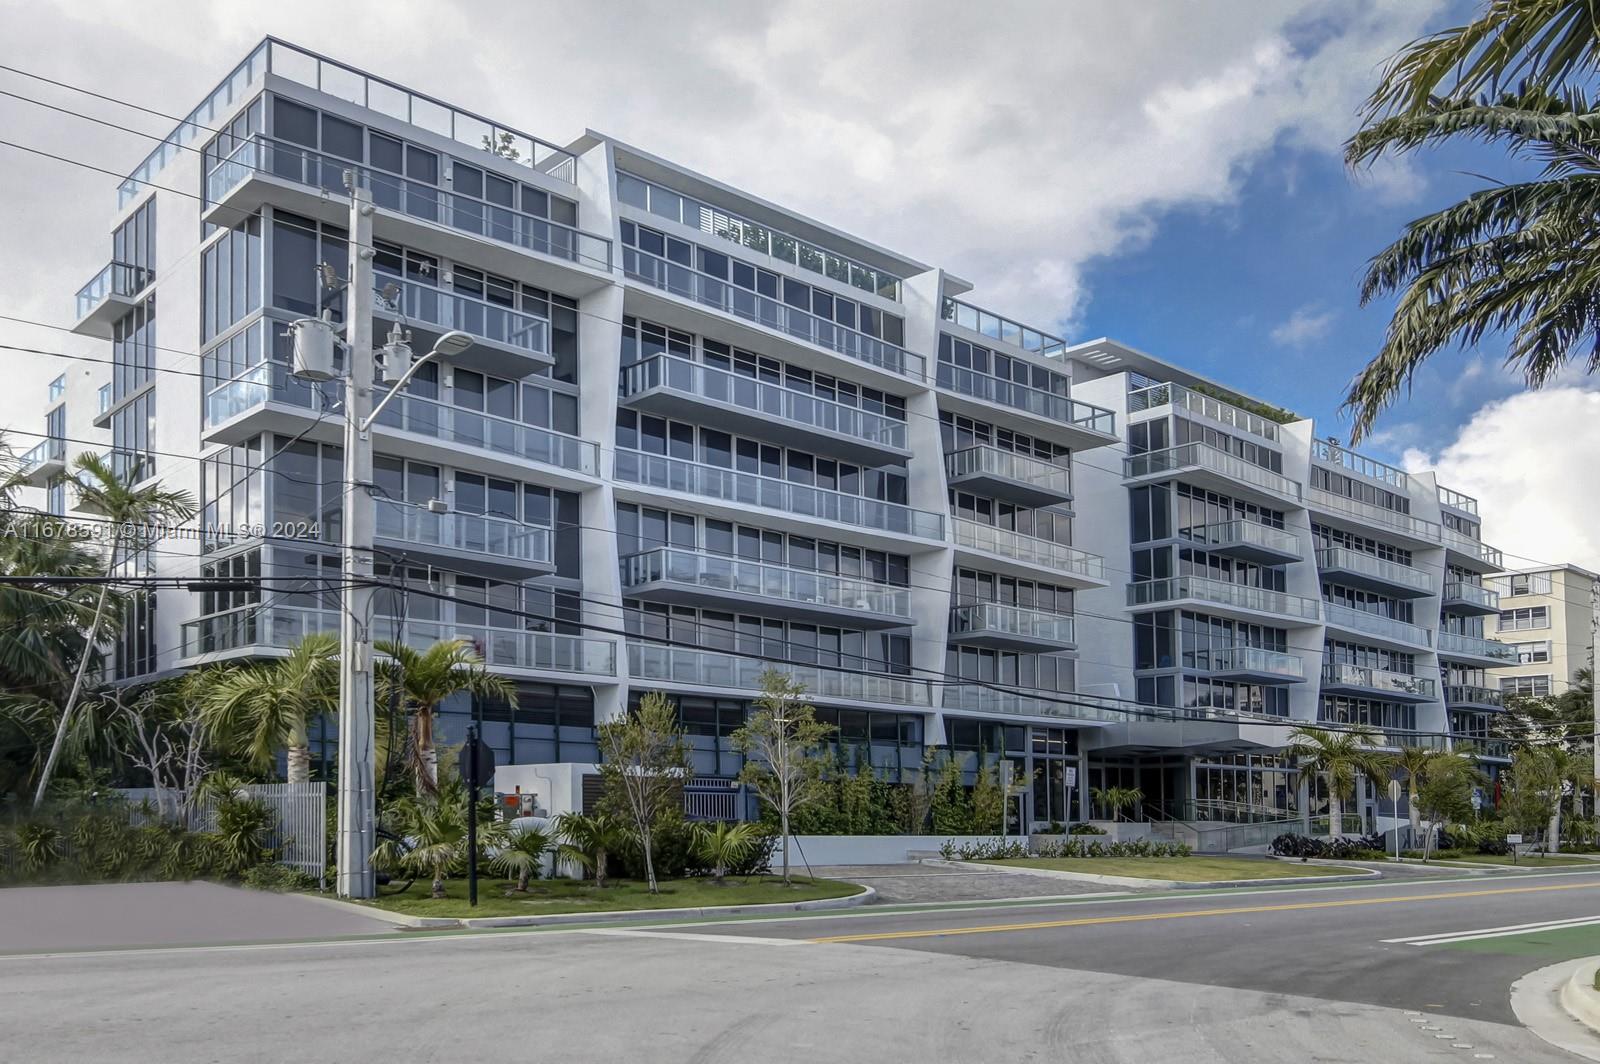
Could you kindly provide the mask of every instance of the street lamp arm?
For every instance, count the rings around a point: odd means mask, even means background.
[[[426,355],[414,360],[412,364],[377,405],[369,416],[359,422],[358,427],[361,432],[366,432],[385,408],[423,366],[438,355],[440,351],[436,348]]]

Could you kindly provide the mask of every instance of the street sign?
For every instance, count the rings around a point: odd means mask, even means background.
[[[1069,789],[1076,786],[1077,770],[1076,766],[1066,766],[1064,772],[1064,778],[1065,786]]]
[[[1388,792],[1391,802],[1398,803],[1401,796],[1401,783],[1397,780],[1390,780],[1388,787]]]
[[[1520,834],[1508,834],[1505,838],[1508,845],[1518,845],[1523,843],[1523,836]]]
[[[496,764],[493,748],[474,737],[462,746],[458,758],[458,767],[462,781],[470,787],[475,783],[480,787],[494,776]],[[477,757],[477,771],[475,777],[472,771],[472,753],[475,749]]]

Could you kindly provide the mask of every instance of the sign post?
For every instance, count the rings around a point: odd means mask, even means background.
[[[484,780],[493,776],[495,760],[492,748],[481,742],[476,725],[469,725],[466,739],[458,758],[458,767],[467,789],[467,829],[469,906],[477,906],[477,842],[476,809],[479,790]]]
[[[1506,841],[1511,851],[1514,865],[1518,864],[1518,855],[1517,848],[1523,841],[1523,836],[1520,834],[1507,834]]]

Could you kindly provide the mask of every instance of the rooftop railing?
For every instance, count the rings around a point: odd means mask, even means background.
[[[1408,489],[1409,475],[1403,470],[1344,448],[1328,440],[1318,439],[1312,441],[1312,458],[1336,466],[1369,479],[1382,482],[1402,492]]]
[[[1432,585],[1432,577],[1425,571],[1359,551],[1342,547],[1319,548],[1316,555],[1319,568],[1325,571],[1334,570],[1358,573],[1368,577],[1421,592],[1430,592]]]
[[[1075,638],[1075,619],[1073,615],[1055,613],[998,602],[983,602],[954,607],[951,611],[950,632],[954,635],[981,633],[991,633],[1061,643],[1073,643]]]
[[[1048,357],[1059,356],[1066,348],[1066,342],[1060,338],[995,314],[955,298],[945,297],[941,304],[941,318],[1012,346]]]
[[[1367,523],[1377,524],[1427,540],[1438,541],[1441,536],[1441,526],[1437,523],[1343,496],[1313,486],[1310,490],[1309,498],[1315,506],[1343,514]]]
[[[1280,429],[1277,422],[1179,385],[1170,383],[1163,383],[1130,392],[1128,397],[1130,413],[1171,405],[1274,442],[1278,441]]]
[[[1319,617],[1320,600],[1272,590],[1198,576],[1180,576],[1169,578],[1132,582],[1127,585],[1128,605],[1136,607],[1192,599],[1307,621],[1314,621]]]
[[[957,516],[952,522],[957,546],[988,552],[1065,574],[1074,574],[1096,581],[1104,579],[1104,561],[1101,557],[1071,546],[1001,528]]]
[[[883,446],[905,448],[906,432],[905,421],[679,357],[658,354],[621,368],[621,393],[625,397],[632,397],[654,388],[664,387],[816,429],[841,434]]]
[[[1324,616],[1328,624],[1353,630],[1413,646],[1426,647],[1432,646],[1432,634],[1430,630],[1418,625],[1330,602],[1324,604]]]
[[[1130,479],[1177,473],[1187,469],[1204,469],[1233,481],[1258,488],[1273,495],[1298,504],[1301,499],[1301,485],[1287,477],[1256,465],[1228,452],[1204,443],[1193,442],[1166,449],[1132,455],[1124,459],[1124,476]]]
[[[1113,411],[1076,400],[1067,396],[1006,380],[944,362],[939,362],[937,368],[937,383],[939,387],[1064,424],[1107,435],[1115,435],[1115,415]]]
[[[1438,488],[1441,504],[1474,515],[1478,514],[1478,502],[1474,497],[1440,486]]]
[[[144,267],[114,261],[109,263],[79,289],[76,295],[76,313],[78,320],[86,317],[108,298],[112,296],[131,298],[150,284],[154,279],[154,272]]]
[[[894,706],[931,707],[931,693],[927,681],[875,672],[849,671],[822,666],[778,661],[766,661],[737,654],[632,641],[627,646],[630,676],[634,679],[760,692],[762,673],[771,668],[804,685],[808,698],[871,702]]]
[[[738,594],[758,599],[902,617],[910,618],[909,589],[885,584],[709,552],[663,547],[621,557],[621,583],[624,591],[659,581],[689,587]]]
[[[918,381],[925,379],[925,359],[900,347],[705,273],[636,248],[623,247],[623,269],[627,276],[640,282],[856,360]]]
[[[616,480],[725,501],[744,506],[760,506],[807,518],[816,518],[875,530],[937,540],[943,538],[943,514],[746,472],[618,447],[613,460]]]
[[[978,445],[947,453],[945,457],[947,476],[952,479],[981,474],[1033,485],[1039,489],[1065,495],[1071,494],[1071,473],[1069,468],[990,445]]]
[[[333,195],[348,196],[344,175],[347,170],[355,171],[371,192],[374,206],[530,251],[609,272],[612,264],[611,240],[567,225],[431,185],[367,167],[296,145],[258,135],[242,142],[206,176],[207,203],[220,202],[230,190],[255,173],[267,174]]]

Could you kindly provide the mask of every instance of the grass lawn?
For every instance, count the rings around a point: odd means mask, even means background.
[[[862,888],[849,882],[792,877],[794,885],[786,888],[778,876],[729,878],[724,886],[716,886],[708,879],[697,878],[659,881],[660,894],[650,895],[641,881],[611,879],[602,891],[591,883],[560,879],[532,881],[527,895],[506,894],[515,883],[488,876],[479,880],[478,905],[474,908],[467,904],[467,881],[453,878],[445,882],[447,899],[437,900],[430,898],[430,882],[420,879],[403,894],[381,896],[367,903],[388,910],[416,916],[453,918],[540,915],[561,913],[682,908],[806,901],[857,894]]]
[[[1600,865],[1600,863],[1580,857],[1555,854],[1548,857],[1541,857],[1525,854],[1518,857],[1514,863],[1511,855],[1470,854],[1445,858],[1429,858],[1433,859],[1499,865],[1511,865],[1515,863],[1517,867],[1546,867],[1584,865]],[[1407,855],[1420,857],[1420,853]]]
[[[991,861],[985,863],[1107,875],[1190,882],[1266,879],[1307,877],[1311,878],[1342,874],[1340,870],[1285,861],[1272,861],[1206,856],[1184,857],[1108,858],[1020,858]]]

